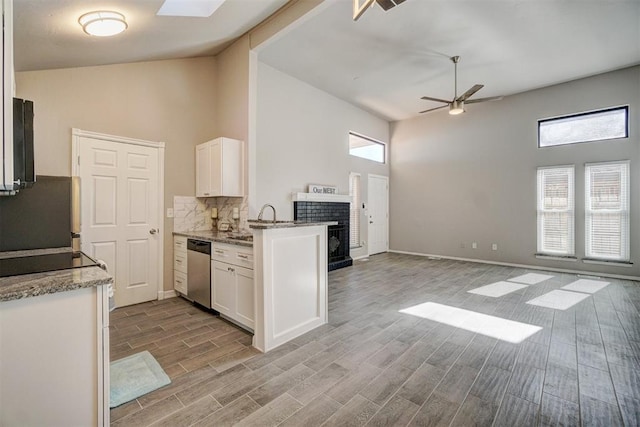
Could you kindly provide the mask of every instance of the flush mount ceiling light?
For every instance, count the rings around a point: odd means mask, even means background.
[[[193,17],[209,17],[223,4],[225,0],[165,0],[163,4],[156,14],[159,16],[170,16]]]
[[[83,15],[77,20],[87,34],[100,37],[104,37],[116,35],[126,30],[128,26],[125,19],[124,15],[120,13],[112,11],[94,11]]]

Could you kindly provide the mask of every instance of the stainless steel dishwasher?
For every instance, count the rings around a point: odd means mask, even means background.
[[[207,308],[211,309],[211,242],[191,239],[187,240],[187,266],[188,282],[187,297],[197,303]]]

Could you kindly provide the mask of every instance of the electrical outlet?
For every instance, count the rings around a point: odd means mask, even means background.
[[[498,249],[498,245],[495,243],[492,244],[492,249],[493,251],[497,251]]]
[[[472,249],[477,249],[477,242],[472,242]]]
[[[173,218],[174,216],[174,209],[172,208],[167,208],[167,218]]]

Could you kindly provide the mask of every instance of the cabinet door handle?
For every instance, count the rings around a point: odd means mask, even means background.
[[[220,255],[224,255],[225,253],[224,251],[220,250],[215,250],[215,253]]]
[[[249,256],[248,258],[248,255],[238,254],[237,257],[243,259],[248,260]]]

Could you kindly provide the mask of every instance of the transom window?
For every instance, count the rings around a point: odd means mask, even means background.
[[[373,139],[353,132],[349,132],[349,154],[355,156],[363,158],[380,163],[385,163],[386,151],[386,145],[382,142]]]
[[[571,144],[623,138],[628,138],[629,131],[628,118],[629,114],[628,106],[624,106],[570,115],[554,118],[538,120],[538,144],[540,148]]]

